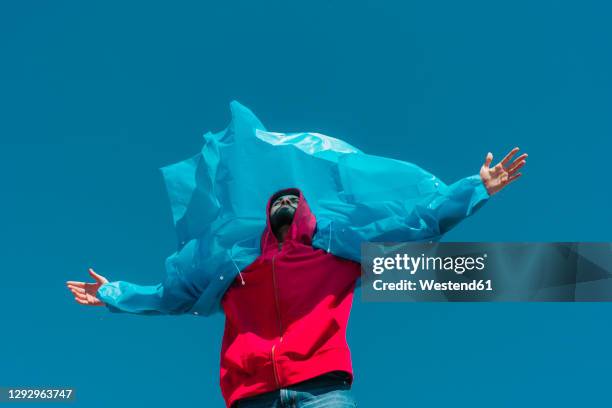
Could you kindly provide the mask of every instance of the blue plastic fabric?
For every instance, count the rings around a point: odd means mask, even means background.
[[[122,281],[111,282],[100,287],[98,294],[111,311],[144,314],[167,314],[192,313],[206,316],[220,310],[220,299],[238,273],[259,256],[260,238],[266,219],[265,209],[268,198],[276,191],[289,187],[300,188],[317,219],[317,230],[312,245],[342,257],[359,261],[362,241],[376,242],[435,241],[462,220],[474,213],[489,197],[479,175],[468,176],[448,186],[430,173],[412,163],[365,154],[342,140],[316,133],[284,133],[268,132],[254,114],[235,100],[231,105],[232,121],[223,132],[205,134],[202,151],[189,159],[161,168],[170,199],[179,245],[177,251],[166,259],[166,279],[158,285],[144,286]]]

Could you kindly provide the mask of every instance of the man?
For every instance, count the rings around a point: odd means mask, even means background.
[[[257,400],[283,399],[286,404],[312,401],[298,390],[283,391],[287,386],[309,380],[314,387],[327,383],[327,389],[337,400],[350,401],[347,391],[352,380],[351,359],[345,336],[355,284],[360,275],[360,265],[311,246],[312,238],[316,228],[316,220],[300,190],[288,189],[277,193],[269,200],[267,225],[263,233],[260,257],[242,272],[243,280],[237,279],[224,296],[222,303],[226,318],[225,330],[221,354],[221,387],[228,406],[240,399],[280,389],[271,395],[259,396]],[[333,371],[346,372],[346,377],[337,380],[314,378]],[[237,406],[249,406],[245,401]],[[325,395],[325,400],[331,399],[331,395]]]
[[[350,352],[346,341],[346,331],[356,282],[360,275],[360,263],[338,257],[324,250],[311,246],[317,230],[317,220],[299,189],[292,188],[279,191],[269,199],[266,209],[266,225],[261,238],[260,256],[242,271],[223,296],[222,303],[226,318],[221,354],[221,385],[222,393],[228,407],[337,407],[356,406],[349,390],[353,380]],[[491,168],[492,155],[489,153],[480,171],[481,180],[489,195],[493,195],[520,176],[519,169],[525,164],[526,154],[521,155],[510,164],[511,157],[519,150],[515,148],[497,165]],[[97,283],[67,282],[78,303],[89,305],[105,305],[98,297],[98,289],[109,280],[89,270]]]

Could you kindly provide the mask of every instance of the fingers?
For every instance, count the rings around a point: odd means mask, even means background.
[[[78,287],[71,285],[67,285],[70,290],[74,293],[86,293],[86,290],[84,288]]]
[[[76,281],[67,281],[66,284],[67,287],[72,293],[76,302],[85,305],[100,306],[105,304],[94,295],[90,290],[95,289],[100,285],[97,283],[87,283]]]
[[[76,297],[86,298],[86,293],[84,289],[78,288],[73,288],[69,287],[69,289],[73,294]]]
[[[485,159],[485,163],[483,164],[487,167],[490,167],[490,165],[493,159],[493,154],[490,152],[488,152],[486,157]]]
[[[515,147],[504,157],[500,163],[501,163],[504,168],[505,166],[510,160],[519,149],[519,147]]]
[[[517,173],[509,177],[508,182],[508,184],[521,177],[522,173]]]
[[[79,303],[84,305],[88,305],[87,301],[84,301],[80,299],[75,297],[75,300]]]
[[[82,304],[89,304],[87,296],[86,289],[82,286],[86,285],[82,282],[68,281],[67,284],[68,289],[71,291],[76,301]]]
[[[511,174],[515,173],[518,170],[525,165],[526,161],[524,160],[522,160],[518,162],[514,162],[507,170],[508,173]]]
[[[522,160],[526,159],[528,156],[528,154],[526,153],[524,153],[522,154],[518,157],[514,159],[513,164]]]
[[[104,304],[100,301],[96,299],[88,299],[84,300],[81,298],[79,298],[75,297],[76,302],[84,305],[95,306],[100,306]]]
[[[86,293],[71,289],[72,294],[73,294],[76,301],[83,304],[89,304],[87,295],[86,294]]]
[[[98,282],[102,284],[107,283],[108,281],[107,279],[100,275],[96,273],[93,269],[94,268],[89,268],[88,270],[90,275]]]
[[[84,282],[68,281],[66,283],[67,288],[73,292],[86,293],[87,291],[87,286],[88,284]]]
[[[73,293],[75,301],[78,303],[85,305],[103,305],[103,302],[102,302],[94,296],[87,294],[83,289],[79,288],[71,288],[71,292]]]

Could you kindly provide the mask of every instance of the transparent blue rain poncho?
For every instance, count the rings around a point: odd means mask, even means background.
[[[148,286],[121,281],[110,282],[101,286],[97,294],[111,311],[144,314],[168,314],[191,313],[198,315],[209,315],[220,310],[221,297],[237,275],[259,255],[260,236],[266,224],[265,209],[267,201],[274,192],[287,187],[297,187],[302,191],[317,220],[317,230],[312,245],[341,257],[359,261],[361,242],[438,241],[445,232],[475,212],[489,197],[479,175],[471,175],[448,186],[435,176],[412,163],[365,154],[342,140],[316,133],[270,133],[250,110],[235,101],[231,103],[232,121],[223,132],[205,134],[202,151],[189,159],[161,168],[169,196],[179,244],[177,251],[166,259],[166,277],[161,284]]]

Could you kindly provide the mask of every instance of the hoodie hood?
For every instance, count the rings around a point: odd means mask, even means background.
[[[298,205],[295,211],[292,222],[288,230],[284,242],[292,241],[301,243],[305,245],[312,245],[313,236],[316,229],[316,219],[314,215],[311,211],[301,191],[296,188],[288,188],[277,191],[268,200],[266,208],[266,226],[262,235],[261,242],[261,251],[263,253],[271,249],[278,249],[279,243],[272,229],[270,218],[270,208],[274,200],[278,197],[285,194],[294,194],[298,196]]]

